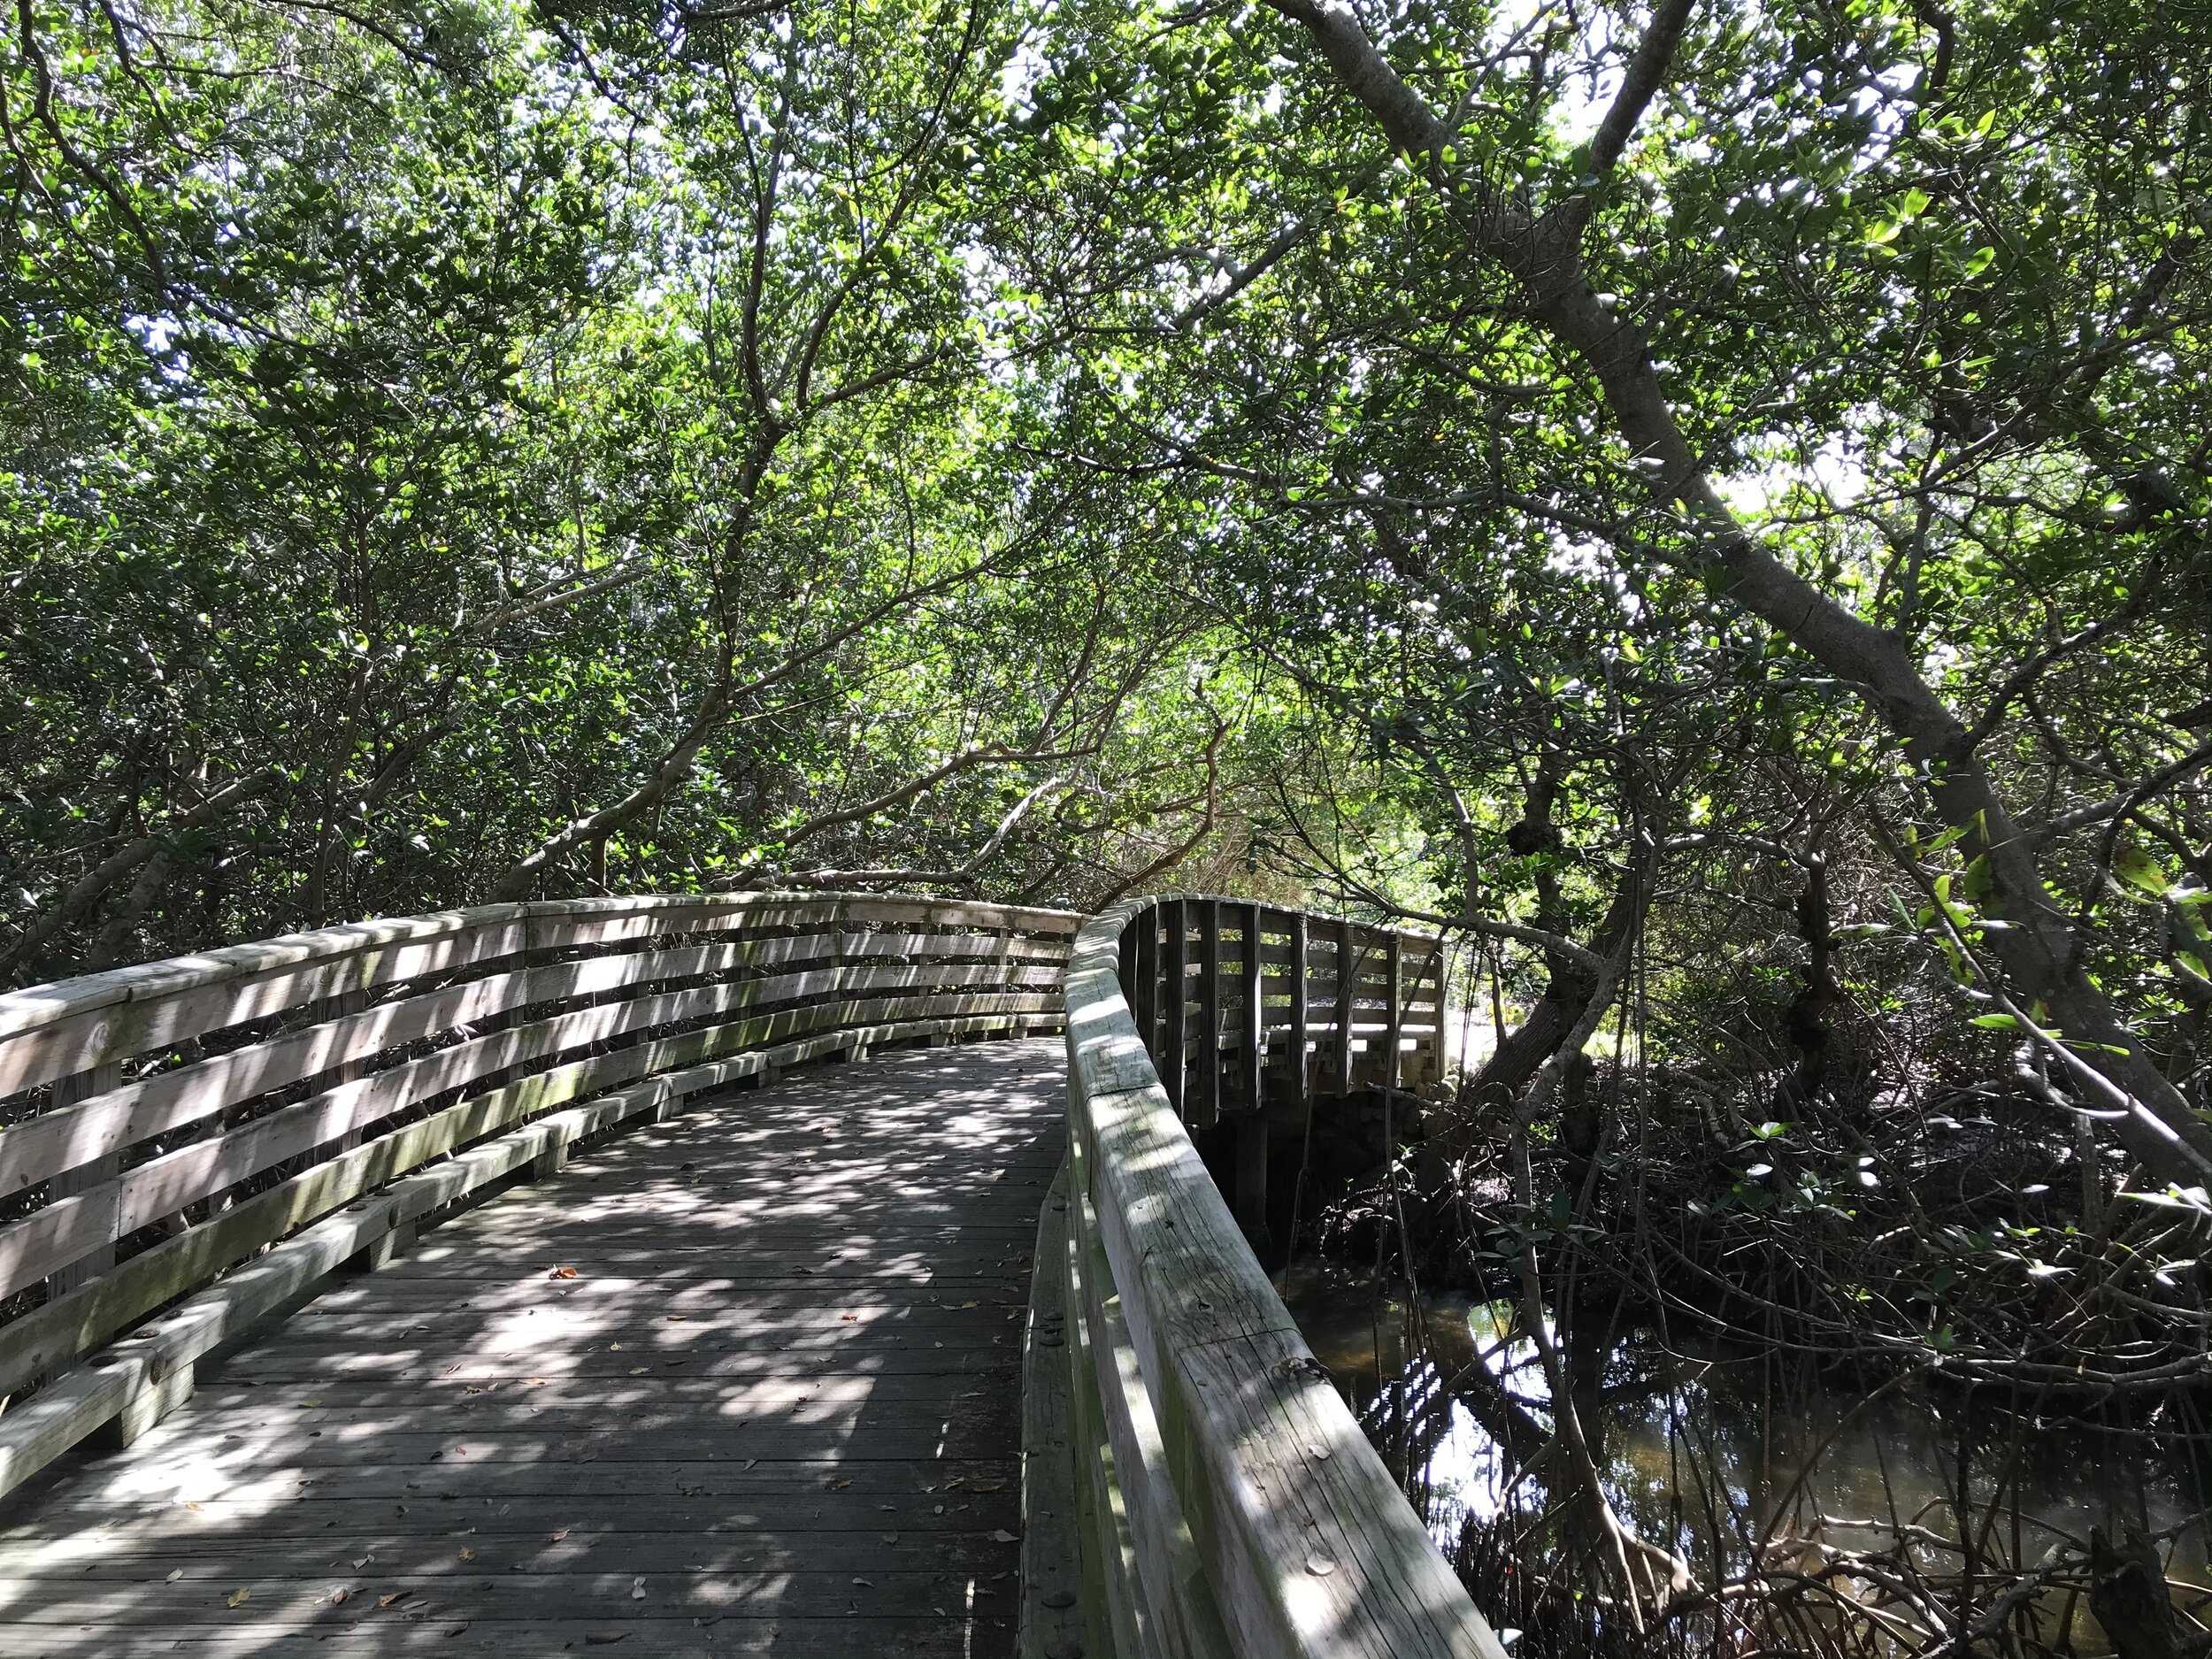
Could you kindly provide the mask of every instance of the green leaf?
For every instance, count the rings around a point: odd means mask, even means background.
[[[2114,874],[2129,887],[2147,897],[2155,898],[2162,896],[2172,884],[2164,867],[2138,844],[2129,841],[2116,849],[2112,866]]]

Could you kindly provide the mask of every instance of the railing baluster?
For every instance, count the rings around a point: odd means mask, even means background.
[[[1137,933],[1135,979],[1131,984],[1133,1013],[1143,1047],[1156,1061],[1159,1056],[1157,1023],[1159,995],[1159,936],[1161,907],[1147,906],[1131,924]]]
[[[1265,1033],[1260,941],[1261,928],[1259,906],[1256,904],[1242,907],[1243,950],[1240,973],[1243,1001],[1241,1014],[1241,1091],[1245,1110],[1256,1112],[1263,1107],[1262,1088]]]
[[[53,1083],[50,1110],[58,1110],[120,1087],[123,1071],[119,1062],[108,1062],[88,1071],[63,1078]],[[87,1192],[115,1179],[120,1169],[120,1148],[57,1174],[48,1182],[49,1202]],[[58,1269],[45,1279],[48,1301],[55,1300],[100,1276],[114,1265],[116,1246],[111,1241]]]
[[[1166,929],[1166,957],[1164,986],[1163,1080],[1171,1102],[1179,1117],[1188,1118],[1185,1110],[1187,1064],[1187,1028],[1188,906],[1179,898],[1160,905]]]
[[[1387,953],[1388,982],[1386,1030],[1380,1087],[1386,1092],[1397,1090],[1400,1081],[1400,1044],[1403,1023],[1404,990],[1402,937],[1394,930],[1388,934]]]
[[[1196,1125],[1208,1127],[1218,1120],[1222,1096],[1222,1060],[1219,1043],[1222,1029],[1220,1016],[1220,956],[1221,904],[1216,900],[1203,900],[1198,906],[1201,937],[1200,1015],[1202,1058],[1200,1088],[1201,1116]]]
[[[1420,978],[1432,983],[1431,1031],[1425,1040],[1416,1044],[1421,1063],[1414,1069],[1417,1086],[1440,1082],[1443,1075],[1443,1048],[1445,1012],[1444,953],[1442,941],[1438,940],[1426,958]]]
[[[1357,972],[1358,951],[1354,924],[1348,919],[1339,922],[1335,1023],[1337,1034],[1336,1069],[1336,1093],[1348,1095],[1352,1090],[1353,1072],[1352,1026],[1355,1006],[1355,981]]]
[[[1294,1098],[1302,1108],[1310,1098],[1307,1051],[1309,1027],[1308,1003],[1310,966],[1307,917],[1301,911],[1290,916],[1290,958],[1288,972],[1291,987],[1290,1014],[1292,1057]]]

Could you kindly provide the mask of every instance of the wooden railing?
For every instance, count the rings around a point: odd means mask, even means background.
[[[1438,1078],[1442,945],[1433,937],[1210,895],[1180,895],[1157,897],[1123,928],[1118,942],[1118,972],[1138,1029],[1171,1102],[1189,1126],[1204,1129],[1224,1115],[1260,1110],[1270,1094],[1301,1106],[1314,1094],[1418,1086]]]
[[[1085,1609],[1094,1635],[1117,1655],[1217,1659],[1502,1658],[1503,1651],[1304,1342],[1204,1166],[1183,1122],[1264,1100],[1271,1071],[1291,1090],[1402,1083],[1406,1064],[1433,1065],[1440,995],[1409,994],[1434,969],[1409,969],[1434,943],[1288,913],[1188,896],[1129,901],[1088,923],[1078,937],[1066,977],[1071,1141],[1061,1271]],[[1333,960],[1316,972],[1315,941],[1326,940]],[[1235,967],[1226,965],[1224,931],[1237,934]],[[1361,964],[1379,949],[1381,979]]]
[[[864,1053],[869,1043],[1058,1029],[1063,966],[1079,917],[985,904],[831,895],[732,895],[507,904],[342,927],[127,968],[0,996],[0,1402],[45,1379],[31,1400],[0,1416],[0,1493],[90,1432],[109,1425],[127,1441],[190,1394],[194,1362],[348,1260],[373,1261],[404,1245],[423,1219],[521,1170],[550,1174],[574,1142],[629,1118],[678,1110],[687,1096],[806,1060]]]
[[[1256,1233],[1264,1224],[1270,1130],[1301,1122],[1317,1095],[1374,1094],[1381,1101],[1386,1142],[1392,1093],[1432,1085],[1441,1075],[1442,942],[1429,936],[1210,895],[1161,896],[1123,927],[1118,944],[1119,976],[1139,1034],[1179,1117],[1194,1131],[1232,1124],[1236,1145],[1231,1195],[1237,1217]]]

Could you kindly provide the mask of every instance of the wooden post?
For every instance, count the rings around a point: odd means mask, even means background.
[[[1125,987],[1131,997],[1132,1010],[1141,1041],[1156,1064],[1159,1052],[1156,1025],[1158,998],[1160,916],[1158,907],[1153,906],[1141,910],[1129,926],[1137,932],[1135,984]]]
[[[343,1264],[349,1270],[357,1272],[373,1272],[381,1269],[411,1252],[417,1241],[417,1223],[411,1219],[399,1223],[379,1236]]]
[[[1357,971],[1358,950],[1354,924],[1345,919],[1338,926],[1338,956],[1335,1021],[1337,1035],[1336,1071],[1336,1093],[1348,1095],[1351,1091],[1353,1072],[1352,1025],[1355,1003],[1354,984]]]
[[[365,1010],[368,1003],[367,991],[357,987],[322,1000],[313,1005],[312,1018],[318,1024],[342,1018]],[[371,1065],[370,1056],[357,1056],[343,1063],[308,1084],[311,1089],[331,1087],[365,1076]],[[365,1132],[358,1125],[316,1148],[307,1158],[308,1164],[323,1163],[353,1149],[360,1144]]]
[[[1261,911],[1256,904],[1243,906],[1243,941],[1240,975],[1243,1001],[1240,1020],[1241,1100],[1246,1111],[1258,1112],[1262,1106],[1262,1082],[1265,1049],[1265,1029],[1261,956]]]
[[[1235,1121],[1234,1210],[1239,1224],[1248,1237],[1258,1239],[1266,1234],[1269,1127],[1264,1116],[1254,1111],[1239,1116]]]
[[[100,1276],[113,1266],[115,1258],[114,1225],[108,1226],[108,1240],[83,1256],[58,1269],[46,1279],[47,1300],[53,1301]],[[121,1062],[111,1061],[88,1071],[57,1079],[52,1087],[50,1110],[72,1105],[121,1086]],[[120,1170],[119,1148],[51,1177],[47,1185],[50,1200],[73,1196],[115,1179]]]
[[[1201,964],[1199,990],[1202,1058],[1197,1127],[1208,1127],[1218,1120],[1222,1101],[1220,1039],[1221,905],[1218,901],[1209,899],[1199,902]]]
[[[131,1390],[120,1411],[90,1438],[100,1449],[113,1450],[127,1448],[168,1415],[190,1400],[196,1390],[196,1370],[193,1362],[188,1361],[167,1367],[158,1378]]]
[[[1310,1100],[1307,1048],[1309,1035],[1308,1007],[1309,954],[1308,921],[1302,910],[1291,915],[1288,974],[1291,988],[1291,1048],[1294,1097],[1302,1107]]]
[[[1385,1056],[1381,1075],[1381,1086],[1387,1093],[1399,1087],[1400,1042],[1403,1021],[1403,987],[1402,937],[1394,929],[1389,933],[1387,948],[1388,995]]]
[[[1185,1117],[1187,1010],[1187,906],[1183,900],[1164,902],[1159,907],[1167,930],[1164,993],[1161,1070],[1169,1100],[1179,1117]]]
[[[1420,1063],[1415,1069],[1416,1085],[1440,1082],[1443,1075],[1443,1047],[1446,1009],[1444,946],[1440,938],[1426,958],[1420,978],[1432,984],[1432,1011],[1431,1017],[1432,1030],[1425,1041],[1425,1052],[1422,1052],[1422,1043],[1416,1042]]]

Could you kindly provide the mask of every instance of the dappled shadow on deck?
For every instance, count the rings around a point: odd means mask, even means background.
[[[558,1653],[996,1655],[1012,1652],[1018,1592],[1020,1340],[1038,1205],[1061,1154],[1062,1044],[1048,1038],[889,1055],[714,1100],[582,1155],[559,1179],[518,1188],[425,1235],[416,1254],[373,1276],[338,1279],[277,1330],[204,1377],[197,1400],[124,1452],[73,1459],[0,1512],[0,1654],[34,1655]]]

